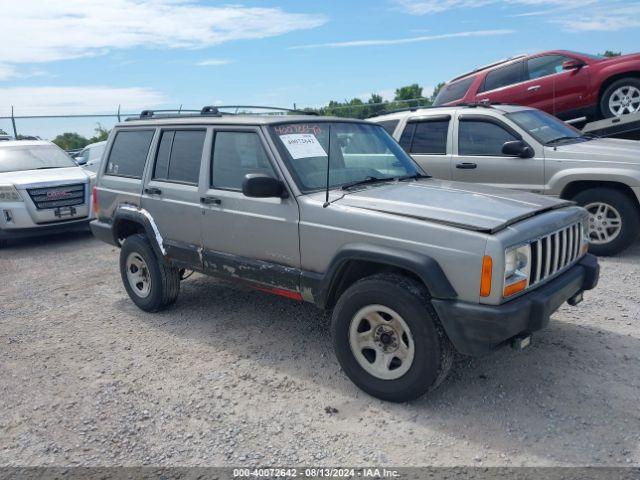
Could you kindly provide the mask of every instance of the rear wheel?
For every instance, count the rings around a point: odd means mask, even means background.
[[[127,237],[122,246],[120,254],[120,267],[122,280],[126,290],[133,302],[143,310],[151,312],[159,311],[174,303],[178,296],[180,284],[180,270],[169,266],[158,260],[148,239],[142,233]]]
[[[617,254],[632,244],[638,237],[640,233],[640,213],[636,204],[631,198],[622,192],[609,188],[597,188],[583,191],[576,195],[573,200],[586,209],[589,213],[588,231],[590,244],[590,251],[596,255],[607,256]]]
[[[444,380],[451,368],[453,357],[453,348],[441,327],[435,311],[431,307],[426,289],[419,283],[400,275],[381,274],[360,280],[346,290],[337,302],[332,318],[332,337],[337,358],[348,377],[360,388],[371,395],[387,401],[400,402],[412,400],[435,388]]]
[[[606,89],[601,98],[600,105],[600,110],[604,118],[618,117],[625,114],[635,113],[640,112],[640,79],[634,78],[624,78],[613,83]]]

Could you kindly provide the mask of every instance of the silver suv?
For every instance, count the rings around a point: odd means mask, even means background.
[[[91,175],[76,165],[68,155],[53,143],[45,141],[0,141],[0,244],[5,244],[7,240],[80,229],[87,230],[91,212]]]
[[[601,139],[587,135],[548,114],[532,108],[504,105],[475,105],[407,110],[369,119],[384,126],[428,173],[438,178],[457,181],[475,182],[544,194],[574,201],[589,211],[589,236],[592,252],[598,255],[611,255],[622,251],[640,236],[640,145],[638,141],[615,139]]]
[[[210,107],[201,115],[162,118],[147,112],[141,118],[116,125],[109,138],[97,182],[95,197],[98,219],[90,223],[95,236],[120,248],[120,269],[124,287],[135,304],[145,311],[159,311],[176,301],[185,269],[242,282],[256,289],[332,310],[332,334],[336,354],[346,374],[367,393],[391,401],[407,401],[439,385],[451,367],[453,351],[480,356],[502,345],[527,346],[533,332],[546,326],[552,313],[565,301],[574,304],[582,300],[583,291],[596,287],[599,269],[595,257],[587,253],[587,211],[569,202],[531,194],[427,178],[420,168],[380,126],[361,121],[300,115],[225,115]]]

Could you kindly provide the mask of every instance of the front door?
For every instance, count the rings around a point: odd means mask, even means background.
[[[161,237],[167,254],[174,261],[187,267],[202,267],[198,250],[201,243],[201,208],[199,190],[199,183],[206,133],[204,128],[168,128],[160,130],[156,140],[156,146],[152,164],[147,173],[147,180],[143,188],[142,207],[150,213]]]
[[[271,287],[279,292],[299,292],[300,257],[298,227],[299,215],[297,202],[291,194],[286,198],[249,198],[242,193],[242,184],[246,174],[257,173],[282,178],[276,164],[259,127],[216,127],[213,132],[213,140],[207,163],[208,167],[207,184],[202,186],[201,195],[203,204],[202,227],[205,269],[212,273],[238,277]]]
[[[457,144],[452,159],[454,180],[466,182],[481,183],[508,188],[531,191],[542,192],[544,187],[544,158],[541,152],[532,158],[527,159],[516,157],[507,156],[502,153],[503,143],[522,139],[519,135],[507,125],[497,119],[473,115],[460,115],[457,130]]]
[[[569,70],[563,70],[563,63],[573,59],[563,55],[544,55],[536,57],[527,60],[526,100],[524,104],[547,112],[568,119],[573,115],[574,118],[582,115],[581,109],[586,107],[584,96],[588,90],[589,82],[589,75],[587,67]]]

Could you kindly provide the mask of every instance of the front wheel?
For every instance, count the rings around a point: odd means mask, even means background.
[[[603,94],[600,101],[600,109],[604,118],[620,117],[625,114],[635,113],[640,112],[640,79],[634,78],[624,78],[615,82],[608,87]]]
[[[576,195],[573,200],[589,212],[588,231],[591,252],[600,256],[610,256],[621,252],[633,243],[638,237],[640,233],[640,213],[636,204],[628,195],[615,189],[607,188],[596,188],[583,191]]]
[[[129,296],[134,303],[144,311],[153,312],[159,311],[174,303],[178,296],[180,284],[180,270],[167,265],[159,260],[155,254],[151,245],[145,235],[137,234],[129,237],[123,243],[120,254],[120,266],[122,281]]]
[[[426,289],[419,283],[403,276],[383,274],[365,278],[357,282],[346,290],[339,299],[332,315],[332,337],[337,358],[348,377],[360,388],[371,395],[384,400],[398,402],[413,400],[439,385],[450,371],[453,357],[453,349],[440,324],[436,313],[431,306]]]

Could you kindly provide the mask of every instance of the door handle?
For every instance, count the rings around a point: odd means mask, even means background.
[[[202,204],[207,205],[221,205],[222,201],[220,199],[212,197],[201,197],[200,200]]]
[[[151,195],[160,195],[162,194],[162,190],[158,188],[154,187],[149,187],[144,189],[144,193]]]
[[[536,85],[528,87],[527,91],[536,91],[540,89],[542,87],[539,85]]]
[[[456,164],[456,168],[461,169],[475,169],[477,168],[477,164],[464,162],[465,163],[460,163]]]

